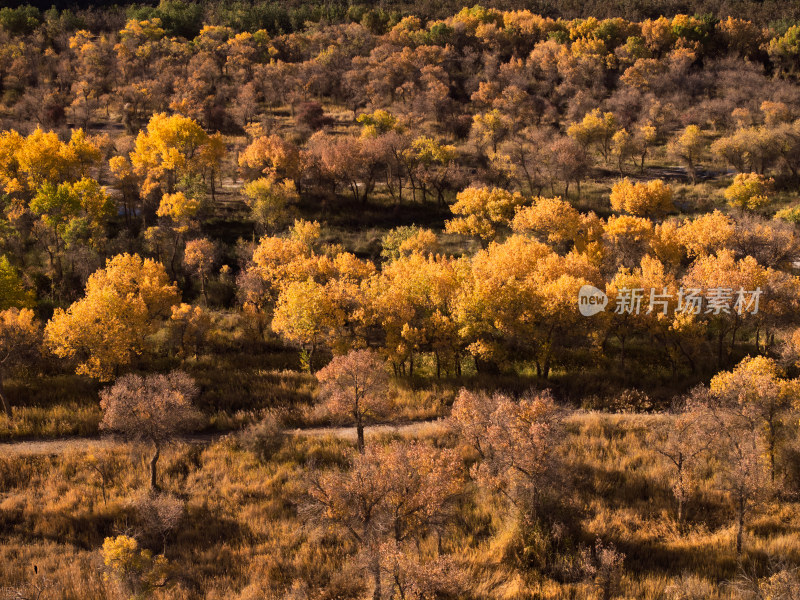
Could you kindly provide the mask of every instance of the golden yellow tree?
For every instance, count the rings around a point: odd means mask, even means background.
[[[731,185],[725,189],[724,194],[725,198],[730,206],[743,211],[748,210],[753,211],[766,206],[770,204],[772,200],[771,195],[772,187],[774,180],[763,176],[757,173],[740,173],[735,176]]]
[[[476,114],[473,118],[473,124],[472,133],[481,148],[489,148],[491,154],[496,154],[498,149],[498,144],[504,140],[510,133],[512,126],[511,119],[504,115],[497,109],[493,109],[485,113]]]
[[[787,379],[778,364],[773,359],[762,356],[744,358],[733,370],[719,373],[710,381],[710,390],[719,401],[760,422],[764,429],[770,466],[771,481],[775,483],[777,450],[788,425],[791,410],[800,390],[799,381]]]
[[[517,233],[530,233],[541,241],[562,249],[566,246],[577,244],[583,229],[583,221],[581,213],[568,202],[563,200],[559,197],[553,198],[536,197],[531,206],[518,209],[511,224],[512,230]]]
[[[280,293],[275,310],[272,325],[273,330],[287,341],[301,346],[304,350],[308,369],[313,371],[315,353],[320,346],[332,344],[336,341],[348,318],[345,308],[337,297],[337,287],[318,283],[311,279],[289,283]]]
[[[87,136],[81,129],[73,130],[69,142],[61,142],[56,132],[37,129],[26,137],[13,130],[0,133],[0,183],[8,195],[20,195],[24,198],[29,198],[45,183],[56,185],[66,182],[74,182],[91,174],[91,169],[99,164],[102,157],[101,148],[101,139]]]
[[[686,166],[693,183],[697,182],[697,165],[701,158],[706,145],[705,136],[697,125],[688,125],[683,132],[672,140],[668,146],[670,153],[682,161]]]
[[[138,543],[134,538],[124,535],[105,538],[102,548],[103,563],[108,570],[112,579],[125,594],[139,596],[149,594],[154,590],[166,586],[172,570],[169,563],[164,555],[154,555],[149,549],[139,549]]]
[[[291,208],[300,199],[294,181],[287,179],[280,181],[273,176],[257,179],[245,185],[243,191],[247,198],[245,201],[251,211],[253,219],[261,230],[273,233],[286,223],[290,215]]]
[[[402,226],[393,229],[382,238],[383,249],[380,256],[390,261],[414,253],[419,253],[425,255],[437,252],[439,248],[439,242],[436,234],[431,229],[423,229],[416,226]]]
[[[686,260],[687,252],[680,235],[678,220],[667,220],[663,222],[656,224],[650,244],[650,252],[661,262],[668,267],[675,273],[681,265]]]
[[[175,274],[176,260],[184,237],[189,230],[197,226],[196,218],[200,210],[200,204],[195,198],[187,198],[183,191],[171,194],[166,194],[162,197],[156,214],[167,222],[172,232],[172,248],[169,261],[170,272]]]
[[[484,187],[480,188],[470,187],[458,193],[456,203],[451,206],[451,212],[458,217],[446,222],[446,232],[451,233],[456,233],[469,236],[476,236],[485,241],[489,240],[496,235],[498,227],[508,225],[513,217],[515,209],[525,203],[524,197],[519,193],[513,193],[500,188],[492,188]]]
[[[254,307],[265,309],[273,305],[282,289],[291,282],[303,281],[318,274],[318,258],[314,246],[320,231],[319,222],[312,223],[297,221],[291,235],[287,237],[264,236],[254,251],[251,262],[240,278],[240,294],[245,304]]]
[[[59,357],[77,359],[77,372],[104,381],[112,379],[120,367],[127,366],[150,346],[149,336],[171,313],[172,306],[179,302],[180,296],[176,286],[170,282],[163,265],[134,254],[122,254],[108,260],[106,267],[92,274],[87,281],[85,296],[71,305],[67,310],[57,309],[45,329],[45,341],[51,351]]]
[[[271,293],[278,292],[273,318],[273,330],[289,342],[303,347],[303,356],[307,369],[313,369],[314,353],[322,346],[340,354],[360,343],[363,306],[364,302],[362,285],[375,271],[374,265],[349,253],[338,252],[332,256],[320,255],[310,252],[281,267],[273,264],[262,271],[270,280]]]
[[[632,135],[624,128],[616,132],[612,138],[611,153],[617,160],[618,169],[621,175],[624,170],[624,165],[625,161],[632,158],[637,152],[637,146]]]
[[[520,235],[513,235],[502,244],[494,243],[474,256],[471,262],[471,270],[462,286],[455,305],[455,313],[464,342],[477,361],[506,365],[532,359],[540,376],[547,377],[553,365],[564,359],[570,349],[586,342],[589,320],[579,314],[577,300],[579,289],[584,285],[600,283],[600,275],[586,255],[573,252],[561,257],[544,244]]]
[[[178,114],[169,116],[164,113],[157,113],[152,116],[145,130],[137,135],[130,158],[134,171],[141,180],[141,195],[146,196],[160,188],[164,193],[174,193],[176,185],[181,178],[189,176],[202,176],[207,169],[216,169],[221,159],[217,141],[207,134],[198,123],[192,119]]]
[[[362,127],[361,136],[367,138],[374,138],[388,132],[397,130],[399,126],[396,117],[387,111],[382,109],[378,109],[371,113],[365,113],[358,116],[357,121]]]
[[[693,219],[685,219],[678,229],[677,234],[689,257],[693,258],[710,254],[729,247],[735,231],[735,224],[733,220],[716,209],[714,212],[705,214]]]
[[[626,212],[635,216],[660,216],[674,209],[672,199],[673,195],[671,187],[659,179],[645,182],[632,182],[626,178],[613,184],[610,199],[612,208],[619,212]]]
[[[642,257],[649,250],[654,231],[653,224],[649,219],[626,215],[609,217],[604,228],[603,238],[607,242],[611,255],[617,265],[631,268],[637,266]]]
[[[615,116],[610,112],[603,113],[597,108],[585,115],[582,121],[574,123],[567,128],[567,134],[587,149],[593,145],[597,146],[603,158],[607,161],[612,147],[612,141],[619,128]]]
[[[702,337],[705,323],[695,315],[676,312],[679,290],[676,278],[659,259],[645,255],[636,268],[621,267],[605,287],[610,303],[601,321],[606,335],[616,337],[620,346],[620,360],[624,368],[627,355],[628,342],[636,337],[647,339],[655,348],[661,348],[675,375],[680,363],[685,361],[694,373],[697,369],[697,362],[704,348]]]
[[[738,332],[746,325],[758,325],[762,320],[766,320],[796,303],[791,290],[796,288],[790,280],[781,282],[782,275],[761,265],[750,256],[737,260],[731,250],[721,250],[715,255],[704,255],[695,260],[680,282],[687,293],[694,292],[707,300],[697,312],[706,323],[717,342],[717,359],[720,367],[724,366],[729,348],[735,344]],[[754,296],[758,291],[765,292],[769,289],[774,293]],[[724,343],[730,335],[730,347]],[[709,305],[709,298],[717,299]],[[778,292],[782,286],[786,290]],[[683,305],[689,306],[687,299]]]
[[[371,316],[380,326],[385,335],[384,346],[388,357],[404,371],[407,363],[409,375],[414,375],[415,357],[423,352],[433,352],[438,377],[444,364],[452,364],[456,373],[460,368],[460,357],[463,347],[458,335],[458,327],[453,315],[454,302],[467,266],[463,261],[413,252],[399,257],[385,265],[380,275],[371,282],[368,294],[368,309],[372,312]]]

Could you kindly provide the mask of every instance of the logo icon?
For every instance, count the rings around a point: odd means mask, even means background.
[[[608,303],[608,297],[602,290],[590,285],[583,285],[579,291],[578,297],[579,311],[584,316],[592,316],[600,312],[604,311]]]

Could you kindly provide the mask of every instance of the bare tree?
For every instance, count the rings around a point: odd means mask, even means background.
[[[341,528],[350,536],[367,559],[374,584],[372,600],[382,600],[379,545],[382,536],[389,526],[384,502],[390,491],[387,479],[383,476],[377,446],[368,446],[357,455],[349,469],[321,472],[312,466],[309,477],[308,490],[310,501],[307,507],[308,516]]]
[[[677,502],[677,519],[679,527],[683,527],[685,506],[691,494],[694,474],[701,457],[709,450],[710,440],[708,433],[708,424],[700,399],[706,395],[705,388],[699,388],[688,398],[679,400],[668,415],[649,432],[649,440],[653,448],[668,461],[673,469],[672,491]]]
[[[154,450],[150,463],[150,488],[157,491],[157,464],[162,447],[167,444],[178,434],[193,430],[200,423],[201,414],[192,404],[199,392],[198,386],[185,372],[174,371],[166,375],[162,374],[143,376],[132,374],[122,377],[112,386],[101,392],[100,404],[105,414],[99,428],[103,430],[119,432],[127,439],[151,444]]]
[[[321,472],[315,468],[311,468],[308,485],[308,501],[303,510],[309,517],[340,528],[347,533],[360,549],[373,580],[373,599],[380,600],[383,588],[382,571],[388,571],[396,591],[402,595],[404,588],[413,587],[411,580],[444,589],[448,584],[440,574],[454,572],[446,558],[438,557],[422,566],[419,557],[412,556],[420,541],[427,534],[443,526],[449,517],[448,509],[461,491],[463,463],[455,450],[437,449],[425,443],[396,441],[386,446],[371,444],[355,456],[349,469]],[[425,570],[431,577],[421,577]]]
[[[104,506],[107,506],[108,496],[108,489],[113,483],[113,476],[117,469],[117,458],[112,451],[104,451],[102,450],[97,453],[88,455],[86,459],[86,466],[98,475]]]
[[[198,277],[200,284],[201,292],[205,305],[208,306],[208,281],[213,272],[219,257],[219,249],[214,242],[206,238],[187,241],[184,253],[184,264],[190,271]]]
[[[359,452],[364,452],[364,427],[366,422],[380,415],[387,409],[388,379],[384,360],[372,350],[355,350],[346,355],[334,358],[329,365],[317,373],[317,378],[320,385],[320,393],[327,409],[332,415],[352,418],[356,426]]]
[[[736,549],[737,557],[741,555],[743,545],[744,527],[747,514],[764,496],[770,489],[770,466],[768,446],[763,433],[763,425],[759,417],[740,405],[723,405],[711,396],[712,400],[704,406],[710,421],[710,447],[714,453],[716,469],[714,475],[716,486],[730,498],[736,515]]]
[[[556,451],[564,433],[562,412],[549,393],[529,394],[517,401],[500,394],[490,397],[486,395],[462,390],[455,402],[451,416],[452,426],[459,436],[479,454],[481,460],[473,466],[471,473],[480,484],[503,495],[515,506],[524,512],[535,512],[538,502],[550,483],[556,483],[560,460]]]
[[[755,564],[741,567],[737,578],[729,584],[735,593],[735,597],[741,600],[797,600],[800,596],[800,569],[784,562],[771,559],[768,565],[767,574],[763,575],[763,568],[758,568]]]
[[[178,526],[185,513],[185,503],[175,496],[165,493],[155,493],[149,492],[136,499],[133,503],[139,523],[144,534],[152,538],[156,538],[162,543],[162,553],[166,553],[166,543],[168,535]]]
[[[619,596],[622,590],[622,580],[625,555],[617,550],[613,544],[605,544],[598,538],[595,544],[593,555],[584,557],[584,568],[588,576],[592,578],[600,598],[604,600],[609,600]]]

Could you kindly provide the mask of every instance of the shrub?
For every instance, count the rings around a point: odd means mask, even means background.
[[[279,420],[271,413],[261,420],[250,425],[238,435],[237,440],[239,447],[251,452],[263,462],[268,461],[274,453],[278,451],[283,445],[285,434]]]
[[[733,182],[724,192],[724,196],[730,206],[742,210],[756,210],[769,204],[772,200],[771,195],[771,190],[775,180],[766,178],[758,173],[741,173],[736,175]]]
[[[632,182],[626,178],[614,184],[611,192],[610,201],[613,209],[620,212],[626,212],[635,216],[653,216],[662,215],[674,209],[672,188],[659,179],[646,182]]]
[[[325,115],[323,107],[319,102],[304,102],[296,109],[295,119],[298,125],[309,129],[313,131],[316,131],[334,122],[329,116]]]

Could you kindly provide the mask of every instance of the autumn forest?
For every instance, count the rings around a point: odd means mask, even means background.
[[[800,5],[768,2],[502,2],[471,6],[398,0],[377,4],[161,1],[158,5],[67,4],[0,7],[0,600],[360,600],[708,600],[788,600],[800,598]]]

